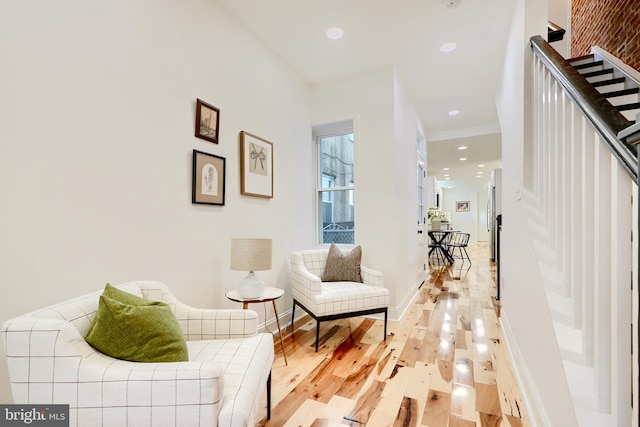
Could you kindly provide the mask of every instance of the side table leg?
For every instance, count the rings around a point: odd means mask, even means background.
[[[284,358],[285,362],[285,365],[289,366],[288,365],[288,364],[286,356],[285,349],[283,341],[282,332],[280,327],[279,318],[276,306],[275,300],[272,300],[273,307],[276,320],[279,333],[280,340]]]

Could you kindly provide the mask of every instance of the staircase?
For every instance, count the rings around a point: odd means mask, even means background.
[[[628,75],[628,71],[619,68],[614,64],[607,61],[593,53],[589,55],[573,58],[567,61],[590,83],[615,107],[616,107],[629,122],[635,123],[638,112],[640,112],[640,83],[631,76]]]
[[[592,55],[566,60],[538,37],[531,38],[534,53],[533,74],[533,139],[527,149],[525,190],[523,194],[538,265],[542,278],[577,417],[581,426],[638,426],[638,326],[638,237],[637,196],[638,164],[635,147],[619,136],[633,128],[640,112],[640,75],[606,52],[594,48]]]

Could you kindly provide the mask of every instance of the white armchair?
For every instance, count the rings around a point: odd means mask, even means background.
[[[382,273],[360,264],[360,272],[363,282],[349,281],[341,281],[323,282],[321,278],[325,269],[329,249],[316,249],[312,250],[295,251],[291,255],[291,276],[293,303],[292,318],[292,325],[295,318],[295,306],[298,305],[316,320],[316,341],[315,350],[318,351],[320,322],[371,314],[378,313],[384,313],[384,340],[386,340],[387,329],[388,306],[390,298],[390,291],[384,287],[384,277]]]
[[[271,368],[274,356],[272,334],[257,334],[258,318],[253,310],[220,310],[192,308],[178,301],[163,283],[149,281],[123,283],[118,288],[144,298],[164,302],[172,308],[186,340],[189,356],[189,362],[153,363],[131,362],[112,358],[97,351],[86,342],[84,338],[95,315],[101,290],[6,321],[2,327],[2,334],[14,402],[18,404],[70,404],[70,425],[77,426],[243,426],[255,426],[263,392],[267,388],[267,417],[270,416],[270,390]]]

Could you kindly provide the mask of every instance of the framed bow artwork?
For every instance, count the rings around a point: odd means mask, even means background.
[[[267,198],[273,198],[274,193],[273,176],[273,143],[262,138],[245,131],[240,131],[240,161],[241,183],[241,194],[246,195]]]

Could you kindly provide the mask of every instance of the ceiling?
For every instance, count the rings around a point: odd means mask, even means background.
[[[514,0],[251,0],[217,0],[231,14],[306,81],[311,85],[335,80],[389,67],[395,68],[407,92],[411,97],[425,129],[427,141],[429,174],[443,180],[441,172],[443,165],[451,165],[450,179],[455,183],[475,178],[477,164],[500,165],[499,127],[495,104],[495,94],[498,86]],[[336,25],[344,29],[344,38],[330,41],[325,34],[327,29]],[[447,42],[455,42],[458,48],[450,53],[441,53],[438,47]],[[466,162],[460,162],[457,146],[463,144],[469,146]],[[460,110],[454,118],[447,113],[452,110]],[[454,8],[447,7],[444,2],[455,4]]]

